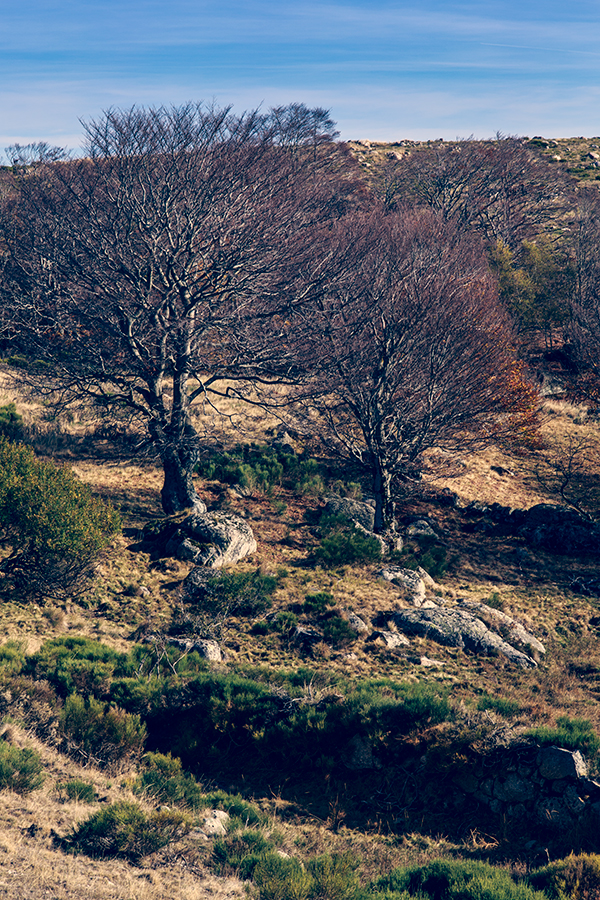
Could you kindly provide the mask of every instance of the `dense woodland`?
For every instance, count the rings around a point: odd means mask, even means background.
[[[0,882],[13,897],[156,897],[255,896],[261,900],[460,900],[589,900],[600,896],[600,766],[598,527],[600,284],[600,204],[593,139],[585,142],[575,166],[560,142],[500,135],[491,140],[341,144],[328,112],[298,104],[235,116],[229,108],[190,104],[174,108],[111,110],[85,125],[85,144],[78,155],[44,144],[8,147],[9,164],[0,173],[1,392],[0,417],[0,628],[1,800],[7,829],[0,834]],[[576,774],[547,776],[550,747],[566,754]],[[459,640],[445,638],[436,616],[469,624]],[[4,875],[34,871],[31,888]],[[220,546],[227,528],[243,551]]]

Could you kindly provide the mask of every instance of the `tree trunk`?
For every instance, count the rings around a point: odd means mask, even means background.
[[[373,470],[373,491],[376,503],[374,521],[374,533],[381,534],[392,524],[394,517],[394,505],[391,499],[391,475],[380,461],[375,460]]]
[[[170,448],[161,454],[164,476],[164,481],[161,493],[161,501],[164,512],[168,515],[176,514],[190,508],[198,509],[205,511],[205,506],[196,492],[193,482],[193,473],[197,458],[197,453],[186,448]]]

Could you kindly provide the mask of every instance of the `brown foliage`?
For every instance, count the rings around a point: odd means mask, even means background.
[[[318,302],[311,310],[311,319],[298,328],[310,378],[302,402],[304,411],[328,443],[339,452],[356,460],[371,476],[377,503],[376,528],[394,515],[390,500],[392,479],[418,475],[422,453],[433,447],[454,451],[469,451],[504,437],[530,439],[536,428],[537,393],[528,383],[511,347],[511,332],[480,244],[454,224],[431,212],[405,209],[393,213],[351,214],[333,227],[328,262],[329,279]]]

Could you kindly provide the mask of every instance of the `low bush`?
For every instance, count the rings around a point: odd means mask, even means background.
[[[326,854],[310,860],[307,867],[309,873],[313,881],[309,894],[310,900],[319,900],[323,898],[327,900],[357,900],[361,892],[357,872],[359,861],[354,853],[349,852],[342,854]]]
[[[237,446],[230,452],[212,455],[198,467],[199,474],[208,479],[217,480],[224,484],[238,485],[252,491],[271,497],[275,487],[286,486],[305,496],[321,496],[325,490],[325,483],[318,462],[313,459],[300,457],[289,448],[251,444]]]
[[[582,854],[577,856],[572,855],[564,859],[556,861],[530,874],[528,880],[533,888],[544,891],[545,895],[552,900],[596,900],[600,895],[600,854]]]
[[[77,750],[92,757],[101,764],[106,764],[125,761],[139,755],[143,748],[146,736],[146,728],[141,722],[139,715],[128,713],[121,709],[102,703],[91,697],[85,699],[77,695],[69,695],[60,716],[59,725],[62,734],[77,745]]]
[[[325,613],[329,607],[334,606],[336,602],[332,594],[325,592],[319,592],[319,593],[305,596],[302,612],[311,613],[319,615]]]
[[[93,857],[124,857],[133,861],[137,861],[185,835],[190,830],[190,822],[182,812],[168,810],[161,810],[146,814],[138,804],[126,801],[119,801],[97,812],[77,826],[64,842],[73,850],[81,851]]]
[[[0,407],[0,436],[10,441],[17,441],[22,439],[24,431],[24,424],[23,417],[18,413],[14,402],[11,402]]]
[[[42,770],[42,761],[35,750],[26,748],[22,749],[11,745],[4,741],[0,741],[0,789],[9,789],[21,794],[27,794],[40,788],[45,780]]]
[[[201,785],[190,775],[183,772],[181,761],[169,754],[151,753],[146,753],[143,759],[144,769],[134,783],[133,788],[134,793],[139,794],[144,793],[160,803],[179,806],[194,811],[204,808],[211,803],[203,792]]]
[[[240,821],[244,827],[255,826],[263,823],[265,817],[254,805],[245,800],[238,794],[234,795],[223,791],[215,791],[207,793],[206,800],[208,805],[226,811],[231,817]]]
[[[365,564],[381,561],[381,546],[377,538],[359,529],[342,516],[336,515],[322,516],[319,522],[322,539],[314,554],[316,563],[326,568],[333,568],[344,565]]]
[[[477,709],[481,711],[493,710],[506,718],[512,718],[519,714],[522,705],[517,701],[502,697],[493,697],[487,694],[483,694],[477,701]]]
[[[320,621],[320,626],[322,630],[325,642],[332,644],[335,648],[340,648],[345,647],[356,641],[357,635],[356,631],[351,627],[347,621],[337,614],[333,614],[328,616]]]
[[[44,679],[50,682],[60,695],[64,697],[72,693],[78,693],[84,695],[100,695],[106,693],[113,677],[125,676],[133,673],[134,669],[133,662],[126,654],[120,653],[97,641],[81,636],[64,636],[49,640],[35,653],[27,659],[26,672],[38,680]]]
[[[61,799],[80,802],[90,804],[96,802],[97,798],[96,791],[92,783],[81,780],[75,779],[64,783],[57,784],[56,789]]]
[[[371,888],[374,899],[381,895],[388,900],[400,900],[400,897],[419,898],[419,900],[547,900],[546,896],[526,884],[515,882],[508,871],[480,861],[438,860],[423,866],[398,869],[377,881]]]
[[[16,675],[23,671],[26,663],[25,648],[21,642],[13,640],[9,640],[0,647],[0,672],[4,675]]]
[[[297,860],[282,858],[273,854],[265,855],[255,864],[253,880],[259,892],[259,900],[366,900],[368,893],[360,888],[357,873],[359,862],[353,853],[326,855],[309,860],[305,869]]]
[[[273,850],[272,845],[259,830],[246,829],[240,832],[216,840],[213,849],[212,861],[215,871],[220,875],[235,875],[244,880],[252,878],[255,868],[267,852]]]
[[[558,718],[556,727],[541,726],[527,731],[526,735],[533,738],[542,746],[555,745],[572,750],[578,750],[593,759],[598,757],[600,750],[600,739],[594,730],[592,723],[586,719],[563,716]]]
[[[259,892],[259,900],[308,900],[313,882],[313,878],[297,860],[284,858],[276,854],[267,854],[260,858],[255,867],[253,881]]]
[[[0,438],[0,539],[11,552],[0,562],[0,569],[23,597],[61,597],[78,593],[85,585],[92,573],[95,561],[121,527],[119,516],[110,506],[94,496],[89,488],[78,480],[70,469],[38,460],[31,448]]]

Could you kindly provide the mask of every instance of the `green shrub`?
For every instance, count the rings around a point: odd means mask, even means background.
[[[297,860],[283,858],[276,854],[270,853],[261,857],[255,866],[253,879],[254,885],[258,888],[260,900],[308,900],[311,888],[314,882],[312,877],[301,865]]]
[[[62,799],[91,804],[97,801],[97,797],[96,791],[93,784],[82,780],[75,779],[64,783],[59,783],[56,787],[58,792]]]
[[[357,900],[360,892],[360,887],[357,874],[359,862],[355,854],[348,852],[343,854],[323,855],[309,861],[307,868],[313,880],[309,896],[313,900]]]
[[[235,795],[222,791],[209,792],[206,796],[206,801],[208,805],[225,811],[232,817],[239,820],[245,827],[259,825],[263,823],[265,817],[256,807],[244,799],[238,794]]]
[[[24,427],[23,417],[18,413],[14,401],[0,407],[0,436],[10,441],[18,441],[23,437]]]
[[[143,759],[144,769],[133,785],[133,790],[135,794],[142,793],[147,794],[160,803],[179,806],[195,811],[206,807],[210,803],[196,779],[192,776],[183,772],[180,760],[171,756],[158,753],[146,753]]]
[[[9,640],[0,647],[0,672],[6,675],[16,675],[20,673],[25,666],[26,661],[24,644],[18,641],[13,640]]]
[[[313,459],[301,459],[291,449],[252,444],[250,445],[239,445],[229,452],[220,454],[214,454],[198,467],[198,472],[206,478],[216,480],[226,484],[237,485],[268,496],[272,496],[274,488],[282,485],[292,488],[301,495],[320,496],[325,490],[325,486],[318,462]]]
[[[59,722],[60,731],[72,741],[76,742],[79,749],[95,758],[102,763],[108,763],[126,760],[139,755],[142,750],[146,736],[146,728],[141,722],[139,715],[128,713],[121,709],[102,703],[91,697],[85,699],[77,695],[70,695],[66,700]]]
[[[274,630],[285,636],[289,636],[298,625],[298,618],[293,612],[287,611],[280,611],[273,620],[272,626]]]
[[[38,460],[31,449],[21,444],[14,444],[1,437],[0,442],[0,537],[12,552],[0,563],[0,568],[22,595],[58,597],[74,594],[81,590],[91,575],[95,560],[121,526],[119,515],[108,505],[94,496],[89,488],[78,480],[70,469]]]
[[[64,697],[75,692],[85,695],[106,694],[113,677],[133,674],[134,668],[132,660],[127,656],[97,641],[81,636],[63,636],[49,640],[35,653],[27,658],[26,672],[38,680],[44,679],[50,682],[60,695]]]
[[[332,594],[325,592],[319,592],[319,593],[305,596],[303,607],[303,612],[317,614],[317,615],[325,613],[329,607],[334,606],[336,602]]]
[[[555,745],[572,750],[578,750],[592,758],[598,757],[600,747],[600,739],[594,730],[592,723],[587,719],[563,717],[557,718],[557,727],[553,728],[545,726],[541,726],[527,731],[526,735],[533,738],[543,746]]]
[[[576,856],[572,855],[564,859],[556,861],[530,874],[528,880],[532,887],[544,891],[546,896],[552,900],[596,900],[600,895],[600,854],[583,854]]]
[[[508,871],[478,861],[438,860],[423,866],[399,869],[380,879],[373,886],[373,897],[377,898],[379,892],[387,897],[386,891],[400,893],[405,892],[411,897],[430,900],[548,900],[542,894],[525,884],[515,882]]]
[[[331,615],[320,622],[320,626],[323,632],[324,640],[337,648],[344,647],[357,640],[357,635],[348,622],[338,615]]]
[[[437,542],[435,538],[424,536],[418,538],[418,544],[412,542],[399,553],[392,554],[393,561],[398,562],[405,568],[414,569],[421,567],[434,579],[442,578],[452,564],[454,558],[448,556],[448,549]]]
[[[1,740],[0,745],[0,789],[9,789],[21,794],[26,794],[38,789],[42,786],[44,779],[41,759],[35,750],[26,748],[20,749]]]
[[[185,815],[178,811],[162,810],[146,814],[139,805],[126,801],[119,801],[97,812],[76,827],[65,842],[73,849],[81,851],[93,857],[107,857],[120,856],[136,861],[178,839],[189,831],[190,824]]]
[[[321,516],[319,524],[322,536],[321,545],[315,550],[315,561],[326,568],[332,568],[345,565],[374,563],[381,560],[381,545],[375,537],[362,531],[344,517],[337,515]]]
[[[235,875],[244,880],[252,878],[255,868],[267,851],[272,850],[272,846],[259,830],[245,829],[244,831],[216,840],[213,849],[212,863],[218,875]]]

